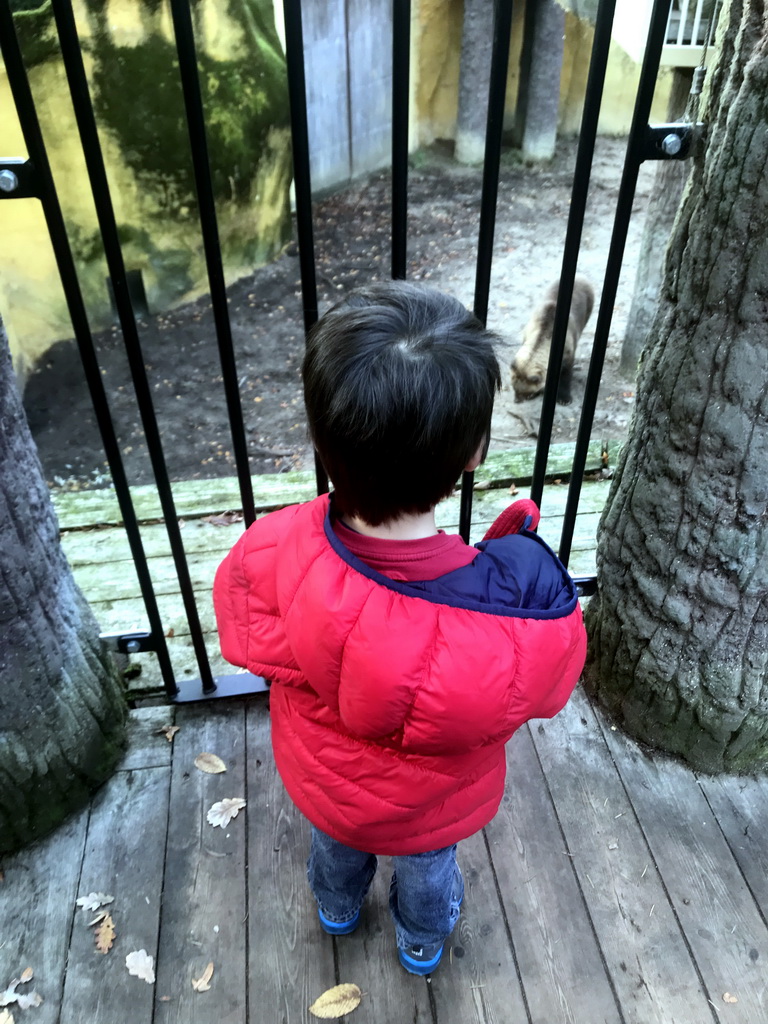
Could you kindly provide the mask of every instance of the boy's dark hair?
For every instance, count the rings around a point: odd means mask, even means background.
[[[440,292],[400,282],[358,289],[330,310],[311,330],[303,365],[304,394],[311,435],[320,458],[334,486],[337,509],[348,516],[357,516],[372,526],[410,514],[426,512],[452,491],[462,471],[484,442],[487,449],[494,398],[502,383],[492,344],[493,335],[457,300]]]

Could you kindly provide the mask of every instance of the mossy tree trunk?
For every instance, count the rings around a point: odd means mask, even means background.
[[[58,525],[19,398],[4,331],[0,321],[0,853],[8,852],[45,833],[87,799],[92,790],[111,774],[124,741],[125,704],[119,677],[109,655],[102,650],[94,617],[75,584],[60,545]]]
[[[635,415],[598,534],[598,593],[587,612],[592,643],[586,684],[636,738],[680,755],[702,770],[747,770],[768,765],[768,274],[768,13],[764,0],[732,0],[720,17],[718,61],[704,99],[704,120],[709,126],[708,145],[696,160],[668,248],[661,302],[641,366]]]

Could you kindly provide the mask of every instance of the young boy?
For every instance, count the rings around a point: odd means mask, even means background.
[[[585,638],[575,587],[557,558],[533,532],[539,513],[531,501],[516,502],[491,528],[485,541],[474,547],[435,528],[435,505],[452,492],[463,469],[474,470],[487,452],[493,402],[501,380],[490,333],[454,298],[400,282],[357,291],[325,315],[311,332],[302,371],[311,437],[334,487],[332,494],[272,513],[251,525],[216,573],[214,596],[223,654],[228,661],[269,678],[273,749],[278,770],[292,800],[313,825],[308,875],[324,931],[338,935],[353,932],[380,854],[394,857],[389,899],[400,962],[411,974],[431,973],[459,916],[464,884],[456,862],[456,844],[491,821],[504,794],[506,741],[529,718],[553,716],[564,706],[584,666]]]

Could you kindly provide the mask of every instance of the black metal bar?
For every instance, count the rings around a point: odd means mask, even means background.
[[[40,191],[40,198],[61,280],[80,356],[83,366],[135,566],[153,637],[153,641],[167,693],[174,697],[176,686],[161,620],[125,472],[95,351],[89,323],[45,146],[16,34],[8,0],[0,0],[0,48],[29,156],[35,167]]]
[[[393,279],[405,279],[407,262],[407,213],[410,51],[411,0],[393,0],[392,92],[392,240],[391,275]]]
[[[513,6],[513,0],[495,0],[494,22],[484,160],[474,300],[474,313],[484,325],[487,319],[501,152]],[[459,533],[468,544],[471,524],[473,474],[465,472],[462,476],[461,505]]]
[[[474,313],[485,325],[487,317],[496,216],[500,164],[513,6],[513,0],[495,0],[494,31],[492,50],[482,187],[474,302]]]
[[[541,503],[556,406],[556,396],[567,332],[571,300],[580,246],[606,70],[609,54],[616,0],[601,0],[598,8],[581,124],[570,207],[564,247],[558,299],[553,327],[553,334],[542,406],[530,496],[537,505]]]
[[[247,445],[229,312],[209,158],[202,98],[189,0],[171,0],[171,8],[189,136],[209,285],[235,460],[245,524],[249,525],[256,519]]]
[[[174,703],[187,703],[210,699],[210,697],[223,698],[241,696],[246,696],[269,691],[270,683],[263,677],[254,675],[250,673],[242,673],[233,675],[215,676],[216,690],[212,695],[200,687],[200,680],[180,680],[180,688]]]
[[[671,0],[655,0],[649,30],[619,191],[613,228],[580,421],[562,531],[559,555],[566,566],[569,558],[575,521],[608,338],[640,164],[643,158],[648,122],[665,36]]]
[[[63,60],[95,206],[138,405],[187,619],[204,690],[211,693],[215,690],[178,520],[138,332],[130,297],[114,211],[73,13],[70,0],[53,0],[53,12],[57,27]]]
[[[309,141],[308,134],[301,0],[283,0],[286,42],[286,57],[291,126],[297,228],[305,335],[318,320],[318,306],[314,249]],[[328,477],[315,452],[315,468],[318,494],[328,491]]]

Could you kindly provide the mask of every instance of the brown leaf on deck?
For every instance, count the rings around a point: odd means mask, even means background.
[[[116,935],[113,920],[107,913],[96,929],[95,935],[96,947],[103,954],[105,954],[111,949]]]
[[[157,729],[157,734],[163,734],[169,742],[173,742],[174,736],[180,729],[180,727],[175,725],[167,725]]]
[[[360,988],[356,984],[344,983],[326,990],[309,1008],[309,1012],[320,1019],[337,1019],[355,1010],[361,1001],[362,995]]]
[[[199,979],[192,979],[192,986],[195,991],[200,992],[208,991],[211,987],[209,983],[214,973],[214,966],[213,962],[210,962]]]
[[[246,806],[246,801],[241,798],[226,798],[214,804],[207,813],[207,820],[212,826],[224,828],[233,818],[237,816],[240,810]]]
[[[728,992],[723,993],[723,1001],[730,1004],[734,1004],[738,1003],[738,997],[735,996]]]
[[[243,521],[243,513],[234,511],[226,511],[220,514],[202,517],[202,522],[208,523],[215,526],[227,526],[238,523]]]
[[[8,1010],[4,1009],[0,1011],[0,1024],[15,1024],[15,1020],[12,1014]]]
[[[20,977],[20,983],[26,983],[32,979],[34,975],[33,969],[31,967],[27,967],[22,973]]]
[[[126,966],[130,974],[139,978],[152,985],[155,981],[154,964],[154,958],[148,954],[144,948],[130,953],[126,957]]]
[[[83,908],[84,911],[97,911],[101,907],[114,902],[114,896],[99,892],[92,892],[85,896],[79,897],[76,901],[76,905]]]
[[[226,766],[222,759],[213,753],[201,752],[195,759],[194,763],[197,768],[203,772],[209,774],[216,774],[226,772]]]

